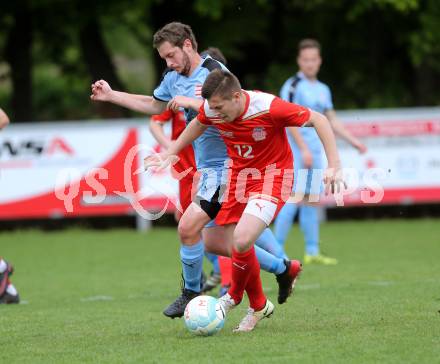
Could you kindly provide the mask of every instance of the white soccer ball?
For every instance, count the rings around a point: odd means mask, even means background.
[[[210,296],[203,295],[201,296],[197,296],[188,303],[185,309],[184,318],[185,324],[189,331],[197,335],[203,336],[207,336],[215,334],[223,328],[225,320],[225,311],[223,307],[217,299]]]

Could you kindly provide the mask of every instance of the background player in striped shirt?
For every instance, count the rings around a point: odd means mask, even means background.
[[[283,247],[295,216],[299,210],[299,223],[304,236],[305,244],[305,250],[304,263],[336,264],[338,260],[321,254],[319,247],[319,218],[318,214],[319,196],[322,191],[322,171],[324,167],[322,145],[316,132],[313,128],[304,128],[300,130],[292,129],[289,139],[295,159],[295,173],[296,177],[294,185],[295,201],[303,197],[299,203],[287,203],[280,212],[274,224],[274,230],[277,240]],[[331,92],[328,86],[316,79],[322,62],[320,54],[320,44],[314,39],[304,39],[299,43],[297,60],[299,67],[299,72],[285,82],[280,91],[280,97],[284,100],[308,107],[327,116],[335,133],[349,143],[361,153],[366,153],[366,146],[357,139],[347,130],[336,116],[333,106]]]

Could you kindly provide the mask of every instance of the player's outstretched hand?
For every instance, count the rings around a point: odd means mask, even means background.
[[[306,150],[301,151],[301,154],[304,168],[306,169],[310,169],[312,167],[313,163],[313,157],[309,149],[304,149]]]
[[[176,96],[168,102],[167,107],[169,109],[175,112],[176,112],[181,108],[190,108],[190,98],[183,96]]]
[[[104,80],[99,80],[92,84],[91,87],[92,94],[91,94],[90,98],[95,101],[109,101],[112,90],[109,84]]]
[[[170,165],[175,164],[179,159],[178,157],[174,155],[170,155],[165,152],[161,152],[163,153],[156,153],[152,155],[148,156],[144,159],[144,166],[145,170],[148,170],[149,168],[156,167],[157,170],[162,170],[166,168]]]
[[[339,194],[343,192],[347,187],[342,175],[342,169],[329,168],[324,172],[324,176],[325,192],[327,194],[331,193],[334,194]]]
[[[359,143],[356,147],[356,148],[360,154],[364,154],[366,153],[368,149],[365,144],[361,143]]]

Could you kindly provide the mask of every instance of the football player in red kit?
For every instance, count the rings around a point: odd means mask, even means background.
[[[328,162],[328,168],[325,173],[324,182],[333,192],[342,188],[343,182],[340,178],[340,163],[334,135],[327,119],[323,115],[298,105],[286,102],[271,94],[242,90],[238,79],[228,71],[215,70],[207,77],[202,89],[202,95],[205,100],[198,115],[166,152],[146,159],[146,166],[163,164],[203,133],[208,126],[213,125],[218,128],[225,142],[232,163],[227,197],[216,220],[217,224],[224,225],[228,244],[232,245],[232,284],[230,290],[219,299],[227,312],[241,302],[245,290],[249,298],[250,306],[247,314],[234,331],[241,332],[251,331],[261,319],[268,317],[274,312],[274,306],[266,297],[263,291],[260,276],[260,267],[255,255],[254,243],[263,230],[268,226],[289,197],[293,181],[293,158],[285,131],[285,127],[314,127],[323,144]]]

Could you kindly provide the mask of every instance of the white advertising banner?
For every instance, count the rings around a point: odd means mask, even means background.
[[[338,141],[343,167],[349,169],[347,173],[348,192],[344,197],[345,204],[369,204],[376,203],[401,204],[440,202],[440,108],[420,109],[408,109],[341,112],[339,114],[345,125],[352,133],[363,141],[368,148],[368,153],[361,155],[345,142]],[[326,198],[326,203],[332,203],[332,198]]]
[[[0,133],[0,218],[7,219],[34,217],[48,217],[90,215],[102,215],[120,213],[130,213],[132,210],[124,184],[124,160],[130,148],[137,144],[137,128],[122,122],[114,122],[108,123],[103,121],[98,123],[79,122],[65,123],[40,123],[11,125]],[[136,169],[138,164],[137,159],[131,168]],[[137,181],[133,181],[133,185],[138,188]]]
[[[13,124],[0,133],[0,219],[129,214],[137,213],[146,218],[156,218],[158,213],[174,211],[178,193],[178,182],[172,178],[169,170],[144,172],[142,166],[143,156],[161,150],[149,131],[147,119],[91,122]],[[343,141],[338,141],[343,166],[345,170],[348,189],[343,198],[343,205],[422,203],[440,202],[440,108],[363,111],[339,112],[338,114],[349,130],[367,145],[368,153],[361,155]],[[323,202],[329,205],[337,203],[334,198],[324,197]]]

